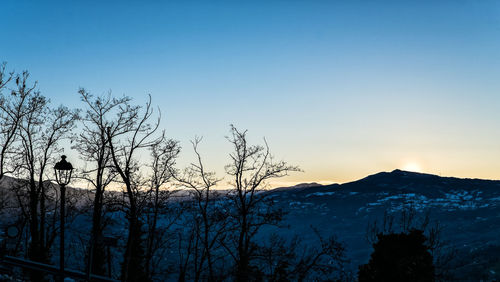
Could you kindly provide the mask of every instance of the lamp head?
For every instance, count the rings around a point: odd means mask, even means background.
[[[57,183],[60,185],[66,185],[70,182],[72,173],[73,167],[71,163],[66,161],[66,157],[67,156],[63,155],[61,157],[61,161],[57,162],[54,167],[56,178]]]

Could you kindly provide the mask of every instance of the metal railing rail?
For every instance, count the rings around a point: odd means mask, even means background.
[[[37,262],[15,257],[5,255],[5,256],[0,257],[0,263],[12,266],[44,272],[50,274],[57,276],[60,276],[60,269],[55,266]],[[87,273],[77,270],[73,270],[65,268],[64,271],[64,276],[74,278],[87,280],[89,277],[91,280],[102,281],[117,282],[120,280],[113,279],[109,277],[98,275],[92,274],[88,275]]]

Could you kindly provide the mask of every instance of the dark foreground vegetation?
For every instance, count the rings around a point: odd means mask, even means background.
[[[176,161],[181,149],[178,142],[169,138],[159,127],[161,119],[150,99],[142,106],[135,105],[131,98],[108,95],[95,96],[82,88],[78,92],[86,108],[74,110],[64,106],[53,107],[48,99],[39,92],[35,83],[30,81],[28,72],[10,74],[3,64],[0,70],[0,183],[3,188],[0,207],[6,232],[2,236],[2,253],[32,261],[57,265],[60,235],[60,189],[54,182],[53,168],[63,152],[62,144],[68,144],[80,155],[83,165],[76,169],[73,182],[91,189],[69,189],[66,201],[66,267],[125,281],[175,280],[180,281],[338,281],[354,280],[358,273],[349,271],[345,244],[333,234],[326,236],[317,230],[320,226],[309,228],[316,239],[316,245],[305,245],[300,234],[280,235],[287,228],[282,219],[287,215],[266,192],[268,181],[301,169],[273,158],[265,141],[260,146],[248,143],[247,132],[231,126],[227,140],[232,146],[224,179],[205,167],[199,147],[201,137],[191,141],[195,158],[192,164],[182,169],[177,167]],[[437,256],[433,253],[439,247],[435,234],[426,224],[421,226],[406,225],[400,230],[372,228],[374,252],[368,264],[360,266],[359,281],[432,281],[439,278],[435,265]],[[40,282],[54,278],[44,272],[25,269],[15,269],[11,275]]]

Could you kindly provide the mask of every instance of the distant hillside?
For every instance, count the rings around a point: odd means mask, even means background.
[[[439,221],[443,228],[443,236],[450,246],[455,246],[463,255],[463,261],[456,262],[460,267],[456,270],[459,276],[477,280],[478,276],[487,280],[500,278],[500,256],[490,251],[500,246],[500,181],[446,177],[398,170],[375,174],[354,182],[321,186],[281,188],[268,192],[276,203],[289,212],[287,222],[290,226],[289,233],[310,234],[309,238],[313,240],[310,226],[317,227],[323,234],[335,233],[345,241],[354,266],[367,261],[372,249],[366,239],[366,231],[369,223],[375,220],[382,220],[385,211],[397,216],[404,207],[412,207],[419,212],[419,217],[423,218],[424,213],[429,213],[431,220]]]

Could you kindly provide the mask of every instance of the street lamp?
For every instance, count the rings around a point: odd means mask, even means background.
[[[73,167],[70,163],[66,161],[66,155],[61,155],[61,161],[57,162],[54,167],[56,178],[56,180],[60,187],[61,192],[60,215],[60,230],[61,228],[60,237],[60,280],[63,281],[64,279],[64,250],[65,246],[64,243],[65,219],[65,195],[66,185],[70,182],[72,173]]]

